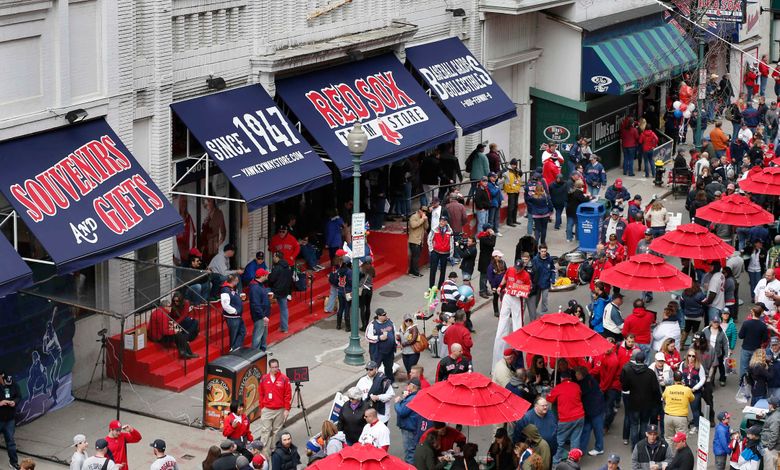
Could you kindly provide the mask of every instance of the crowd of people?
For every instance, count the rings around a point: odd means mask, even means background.
[[[408,215],[409,276],[421,278],[420,257],[428,249],[428,288],[438,291],[437,326],[429,337],[417,327],[418,315],[403,311],[401,325],[395,325],[384,308],[371,308],[375,270],[370,256],[354,261],[347,250],[349,226],[334,210],[329,213],[323,241],[331,266],[322,267],[317,249],[281,224],[269,244],[270,264],[261,250],[241,269],[230,268],[237,249],[230,242],[214,252],[206,267],[197,247],[188,252],[187,267],[209,270],[205,277],[183,270],[182,277],[188,284],[150,314],[149,339],[174,345],[182,358],[196,358],[189,345],[200,329],[189,309],[210,300],[220,304],[228,331],[230,351],[243,347],[247,331],[242,317],[246,301],[254,324],[251,347],[266,351],[272,301],[278,304],[281,332],[288,332],[288,308],[301,260],[311,271],[327,270],[330,290],[324,311],[336,314],[336,327],[351,330],[350,304],[359,301],[360,327],[370,348],[364,376],[347,393],[337,421],[324,420],[317,435],[305,442],[284,429],[292,404],[291,383],[272,358],[258,385],[260,412],[258,423],[251,423],[240,401],[232,401],[222,421],[223,442],[211,447],[202,463],[203,470],[254,469],[286,470],[317,461],[358,442],[390,451],[392,432],[400,432],[403,459],[420,470],[493,468],[500,470],[577,470],[585,455],[603,460],[605,470],[620,470],[621,457],[604,446],[605,434],[618,433],[631,456],[632,470],[692,470],[696,462],[688,440],[697,433],[704,402],[713,431],[713,453],[716,469],[776,469],[780,444],[780,282],[774,274],[780,260],[780,236],[775,225],[738,228],[697,218],[698,210],[728,194],[741,193],[740,180],[753,168],[774,165],[778,126],[777,103],[765,104],[762,85],[754,106],[751,88],[723,110],[723,118],[735,124],[730,136],[714,110],[705,110],[714,127],[699,147],[674,153],[673,169],[688,171],[690,190],[684,203],[690,219],[737,248],[729,258],[709,261],[682,259],[682,269],[693,278],[693,285],[660,306],[650,290],[629,299],[620,288],[598,280],[601,272],[650,249],[651,241],[666,234],[671,215],[658,196],[645,203],[639,194],[632,195],[620,177],[610,181],[588,138],[577,135],[574,144],[562,151],[554,141],[546,144],[537,169],[523,175],[515,158],[502,166],[496,145],[478,145],[465,164],[472,184],[465,196],[454,183],[463,177],[436,153],[422,167],[424,198],[414,212],[403,192],[392,204]],[[513,349],[502,338],[550,312],[549,293],[563,273],[557,255],[550,252],[547,229],[564,230],[569,251],[575,249],[578,207],[601,196],[609,206],[586,277],[578,280],[591,294],[586,306],[572,299],[564,309],[613,345],[606,353],[595,357],[563,358],[536,356]],[[474,332],[469,292],[490,301],[497,322],[490,363],[492,380],[533,405],[520,420],[499,426],[485,453],[455,425],[427,420],[409,406],[419,392],[451,376],[473,371]],[[73,437],[72,470],[128,470],[127,445],[142,441],[141,432],[115,419],[92,447],[83,433]],[[643,116],[627,117],[620,125],[624,177],[656,174],[652,151],[659,143],[652,107]],[[766,406],[761,425],[749,426],[742,437],[713,391],[731,385],[749,405]],[[5,399],[0,402],[0,419],[12,468],[34,468],[34,462],[19,461],[8,422],[20,393],[5,379]],[[167,453],[165,440],[149,441],[153,470],[178,469],[176,459]],[[526,227],[512,254],[496,249],[498,239],[525,222]],[[440,360],[428,378],[419,360],[423,351],[433,351]],[[767,195],[745,194],[761,206],[770,207]],[[352,278],[352,262],[360,262],[359,279]],[[360,283],[359,299],[351,299],[353,283]],[[527,214],[517,215],[521,192]],[[468,228],[472,216],[477,221],[473,236]],[[740,309],[740,292],[751,303]],[[396,374],[396,353],[400,353],[402,365]],[[720,90],[711,76],[708,90]],[[500,217],[503,204],[508,208],[505,221]],[[679,121],[667,115],[666,126]]]

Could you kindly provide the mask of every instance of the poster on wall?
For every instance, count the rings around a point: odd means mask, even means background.
[[[175,237],[174,250],[174,263],[181,265],[186,265],[190,250],[196,247],[203,255],[203,266],[207,266],[213,256],[220,251],[227,242],[228,234],[227,229],[230,225],[231,221],[228,201],[191,196],[174,195],[173,203],[183,220],[184,230]],[[188,174],[186,180],[178,186],[178,190],[184,193],[203,194],[207,183],[205,176],[205,168],[198,167]],[[219,197],[229,197],[230,188],[227,178],[210,163],[209,185],[209,195]],[[176,168],[177,176],[186,172],[186,168],[182,166],[183,162],[178,162]]]
[[[591,150],[596,153],[620,141],[620,126],[623,120],[628,116],[636,116],[636,105],[632,104],[618,109],[584,124],[579,127],[579,134],[584,137],[591,138]]]
[[[73,402],[72,389],[72,373],[74,362],[73,338],[75,330],[74,316],[70,308],[54,304],[38,297],[10,295],[0,300],[0,341],[4,345],[0,352],[0,366],[13,377],[19,387],[22,397],[16,408],[16,423],[21,424],[28,423],[50,411],[54,411]]]

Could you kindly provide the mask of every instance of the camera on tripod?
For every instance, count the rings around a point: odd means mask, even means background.
[[[107,335],[108,331],[106,327],[97,332],[99,339],[95,340],[98,342],[105,343],[107,340]]]

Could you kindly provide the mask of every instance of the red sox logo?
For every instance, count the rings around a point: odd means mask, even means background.
[[[309,91],[305,96],[330,128],[335,130],[337,136],[346,146],[346,136],[353,123],[360,121],[370,140],[379,137],[394,145],[400,145],[403,135],[400,130],[428,120],[427,114],[397,83],[392,71],[387,71],[356,79],[351,84],[341,83]]]

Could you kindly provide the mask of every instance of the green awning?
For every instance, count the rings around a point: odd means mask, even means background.
[[[695,67],[697,63],[697,56],[687,41],[674,25],[664,24],[637,31],[629,31],[616,37],[583,46],[583,57],[582,92],[619,95],[640,89],[680,74]]]

